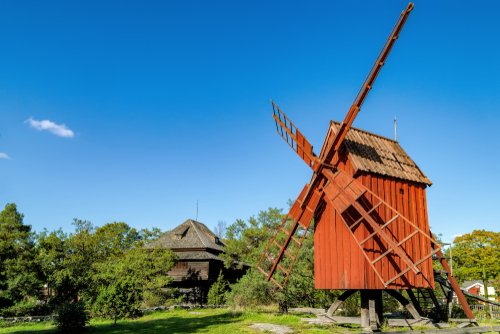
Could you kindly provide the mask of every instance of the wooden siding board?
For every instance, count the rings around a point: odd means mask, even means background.
[[[324,289],[361,289],[365,288],[382,289],[382,284],[363,256],[356,242],[350,233],[339,215],[331,206],[327,204],[325,211],[316,225],[315,246],[315,267],[316,287]],[[363,173],[357,177],[362,183],[373,191],[397,210],[424,230],[428,232],[428,225],[425,209],[425,186],[417,184],[411,184],[390,178]],[[412,286],[425,287],[431,285],[424,278],[432,278],[432,267],[430,261],[426,261],[421,267],[423,277],[417,277],[412,271],[405,275],[410,282]],[[419,245],[425,248],[426,244],[421,237],[411,239],[415,244],[405,243],[405,247],[410,257],[416,260],[425,254]],[[401,218],[390,224],[390,231],[400,240],[410,232]],[[377,268],[382,269],[383,276],[388,279],[396,274],[396,269],[389,263],[388,259],[383,259]],[[363,223],[355,232],[357,239],[362,240],[370,234]],[[393,216],[392,210],[378,209],[379,216],[386,221]],[[377,255],[372,251],[369,256],[373,259],[381,253],[377,244],[369,240],[367,248],[371,246]],[[408,287],[407,283],[402,279],[398,279],[387,288],[403,288]],[[348,163],[343,166],[347,172],[354,173],[353,164]],[[406,267],[397,256],[392,256],[396,263],[401,269]],[[374,200],[367,196],[373,205]],[[400,194],[399,189],[403,189],[403,194]]]
[[[428,212],[426,202],[427,204],[426,197],[426,193],[425,190],[422,194],[424,204],[423,207],[423,212],[425,219],[426,222],[428,222]],[[431,274],[433,271],[432,264],[432,260],[429,260],[428,263],[428,270]],[[430,231],[430,227],[428,223],[425,226],[425,228],[427,235],[431,235]],[[431,288],[434,288],[434,280],[432,279],[430,280],[431,284]],[[429,246],[430,249],[430,243],[428,240]]]

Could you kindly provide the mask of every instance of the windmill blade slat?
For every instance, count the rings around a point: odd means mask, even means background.
[[[275,120],[277,132],[308,166],[315,169],[318,163],[318,159],[313,151],[313,147],[307,139],[302,134],[299,130],[290,120],[282,110],[272,101],[273,111],[273,117]]]
[[[308,188],[307,184],[301,192],[291,208],[289,212],[277,229],[273,237],[269,242],[256,267],[260,271],[265,274],[266,278],[277,285],[278,287],[283,288],[292,272],[293,265],[302,246],[303,241],[307,234],[308,228],[321,199],[321,192],[315,191],[310,201],[303,207],[300,205],[304,203],[304,195]],[[281,280],[274,277],[278,268],[284,276],[281,276]],[[288,266],[281,264],[281,262],[286,256],[290,262]],[[271,248],[273,245],[278,247],[276,255]],[[292,251],[289,249],[292,242],[295,245]],[[283,242],[278,242],[277,239],[283,236]]]

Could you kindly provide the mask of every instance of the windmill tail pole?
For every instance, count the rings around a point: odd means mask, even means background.
[[[453,289],[456,294],[461,305],[468,319],[472,322],[476,322],[475,317],[471,310],[461,289],[454,277],[451,274],[451,270],[445,257],[443,253],[439,250],[436,254],[446,272],[447,272],[448,279]]]
[[[331,145],[331,149],[326,151],[333,155],[327,158],[326,161],[333,157],[334,153],[338,151],[349,129],[360,110],[362,105],[373,85],[391,50],[399,36],[400,33],[410,13],[414,9],[414,5],[411,1],[406,8],[401,14],[398,20],[385,44],[363,84],[360,89],[355,99],[339,129],[335,138]]]

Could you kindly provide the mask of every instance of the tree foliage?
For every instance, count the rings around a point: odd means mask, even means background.
[[[313,233],[309,232],[297,257],[289,280],[283,291],[266,281],[264,276],[256,270],[252,269],[237,283],[232,286],[229,299],[234,306],[247,307],[276,303],[290,307],[300,306],[319,307],[326,307],[338,293],[324,290],[318,290],[314,288],[314,260]],[[238,220],[227,228],[226,236],[225,261],[225,266],[241,266],[244,262],[254,267],[285,216],[281,209],[269,208],[268,210],[259,212],[257,216],[250,217],[247,221]]]
[[[34,236],[31,230],[31,226],[24,224],[22,214],[18,212],[16,204],[11,204],[6,205],[3,211],[0,212],[0,307],[10,306],[20,301],[26,296],[37,296],[43,283],[40,278],[40,269],[38,265],[35,252]]]
[[[220,271],[217,280],[213,283],[208,292],[207,301],[208,305],[217,306],[221,306],[226,304],[226,296],[229,286],[227,282],[223,276],[222,271]]]
[[[265,211],[261,211],[255,216],[250,217],[246,222],[240,219],[236,220],[234,223],[227,227],[225,243],[226,243],[225,252],[221,256],[224,260],[226,267],[237,267],[241,268],[244,263],[252,265],[256,264],[265,247],[284,217],[281,209],[274,208],[270,208]]]
[[[74,302],[70,303],[64,303],[58,307],[58,312],[55,321],[57,327],[59,332],[64,333],[79,333],[84,331],[85,327],[89,321],[89,317],[83,302]]]
[[[453,251],[454,275],[461,280],[471,280],[478,279],[483,280],[487,287],[489,280],[495,280],[497,286],[500,279],[500,244],[500,232],[495,232],[483,230],[475,230],[472,232],[459,236],[454,239]]]

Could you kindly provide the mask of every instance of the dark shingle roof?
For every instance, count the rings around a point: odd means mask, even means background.
[[[160,247],[174,250],[179,249],[187,249],[191,248],[196,249],[209,249],[222,252],[224,244],[206,225],[191,219],[189,219],[172,230],[165,233],[149,246],[154,247]]]
[[[344,141],[343,146],[348,152],[350,161],[351,161],[356,172],[360,171],[365,172],[388,176],[404,180],[431,185],[432,183],[419,168],[396,141],[368,132],[355,128],[351,128],[348,132]],[[329,131],[336,133],[341,124],[332,120]]]
[[[206,251],[179,251],[174,253],[176,254],[176,255],[179,260],[214,260],[223,261],[221,258],[214,254]]]

